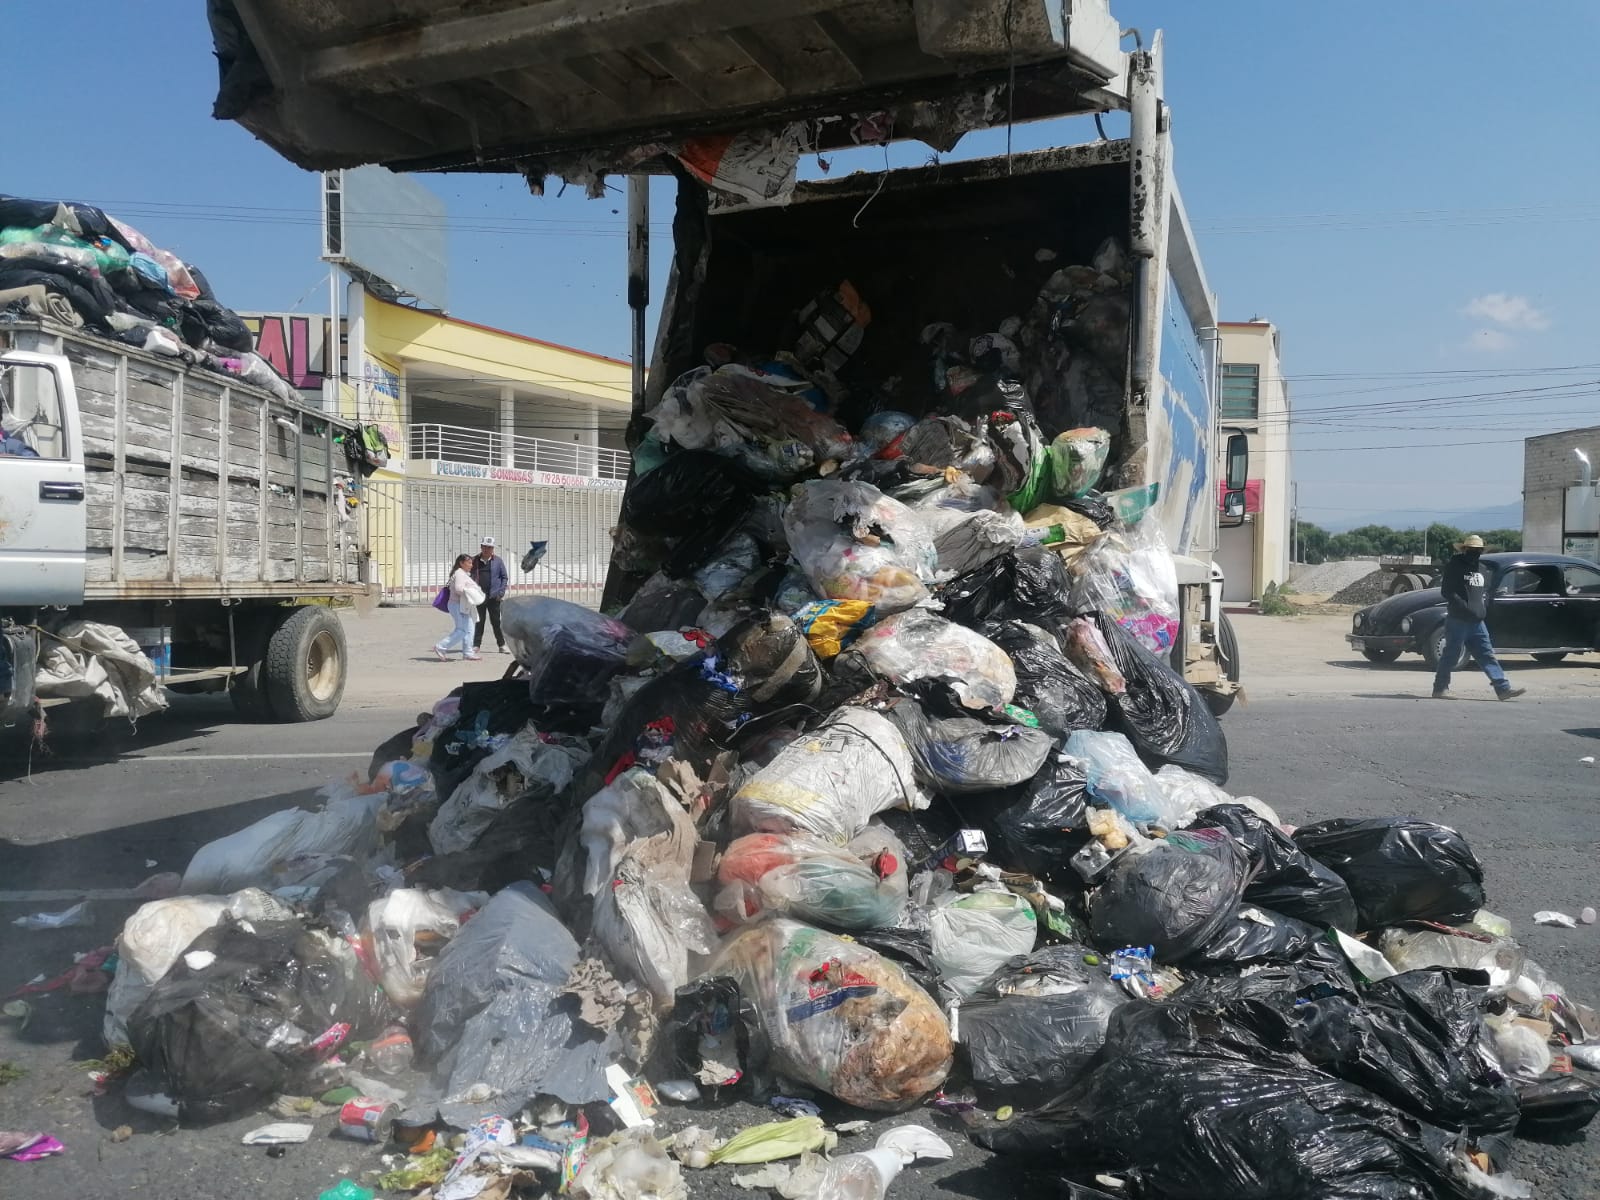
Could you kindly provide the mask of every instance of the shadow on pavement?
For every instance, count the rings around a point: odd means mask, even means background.
[[[0,747],[0,781],[45,775],[55,771],[109,763],[132,751],[154,748],[207,735],[241,721],[226,695],[186,695],[173,697],[170,710],[131,723],[123,719],[112,719],[91,730],[59,728],[49,732],[43,745],[30,748],[27,728],[17,728],[0,731],[7,739]]]
[[[1571,728],[1562,731],[1565,733],[1574,736],[1600,740],[1600,728]]]

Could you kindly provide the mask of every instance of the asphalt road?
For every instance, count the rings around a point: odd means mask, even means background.
[[[1452,825],[1466,834],[1485,865],[1490,908],[1511,920],[1529,952],[1579,999],[1600,1000],[1600,926],[1571,931],[1533,926],[1533,911],[1600,905],[1595,816],[1600,773],[1579,759],[1600,752],[1600,668],[1579,663],[1517,670],[1533,694],[1510,705],[1491,701],[1481,679],[1461,678],[1457,703],[1431,702],[1425,672],[1404,665],[1385,670],[1350,661],[1337,641],[1338,621],[1241,622],[1250,698],[1225,719],[1232,761],[1231,792],[1260,796],[1296,824],[1323,817],[1410,814]],[[136,899],[93,899],[93,926],[52,932],[18,930],[10,922],[26,912],[64,909],[72,900],[19,900],[19,893],[90,891],[115,895],[159,870],[181,870],[195,847],[286,805],[311,803],[318,785],[364,766],[374,745],[411,722],[421,696],[442,692],[455,667],[413,675],[407,689],[372,683],[333,720],[309,727],[254,727],[231,725],[226,705],[200,698],[142,723],[136,736],[109,738],[25,763],[12,755],[0,760],[0,995],[39,973],[55,974],[71,964],[71,955],[110,943]],[[0,1195],[17,1200],[126,1196],[203,1200],[310,1200],[342,1176],[358,1176],[379,1166],[377,1149],[327,1135],[332,1119],[319,1120],[317,1137],[276,1160],[238,1143],[241,1134],[270,1116],[180,1132],[109,1097],[92,1098],[86,1071],[73,1062],[96,1052],[100,998],[39,1003],[26,1031],[0,1021],[0,1057],[28,1070],[26,1079],[0,1087],[0,1129],[47,1130],[67,1144],[66,1155],[29,1165],[0,1161]],[[937,1127],[958,1152],[948,1165],[909,1169],[891,1189],[895,1199],[961,1195],[979,1200],[1027,1195],[1023,1181],[970,1146],[960,1131],[924,1108],[878,1127],[911,1120]],[[1510,1164],[1546,1200],[1579,1200],[1600,1194],[1600,1139],[1558,1148],[1520,1143]],[[736,1109],[693,1118],[725,1134],[772,1114]],[[731,1184],[731,1169],[695,1175],[694,1195],[750,1196]],[[135,1131],[130,1141],[114,1142],[111,1132],[124,1123]],[[667,1124],[687,1123],[690,1114],[671,1109]]]

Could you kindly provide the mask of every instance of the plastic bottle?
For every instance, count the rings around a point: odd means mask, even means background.
[[[804,1163],[821,1169],[808,1171],[805,1165],[796,1170],[789,1183],[780,1188],[780,1193],[791,1200],[884,1200],[889,1186],[900,1172],[904,1160],[896,1150],[875,1148],[825,1161],[808,1156]]]
[[[369,1045],[365,1057],[379,1073],[389,1076],[396,1076],[411,1068],[414,1055],[413,1043],[407,1030],[400,1024],[391,1024],[383,1030],[382,1034]]]

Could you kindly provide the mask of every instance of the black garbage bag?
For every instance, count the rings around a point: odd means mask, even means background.
[[[1191,827],[1223,827],[1250,852],[1253,872],[1243,900],[1316,926],[1354,932],[1357,919],[1355,903],[1345,882],[1329,868],[1312,858],[1281,830],[1244,805],[1227,804],[1202,810]]]
[[[902,732],[916,764],[919,778],[941,795],[985,793],[1020,784],[1036,775],[1054,744],[1046,731],[1018,724],[993,724],[967,717],[931,718],[914,698],[899,700],[887,714]]]
[[[1107,502],[1094,496],[1086,496],[1058,501],[1061,506],[1086,517],[1092,521],[1102,530],[1110,528],[1116,521],[1115,512]]]
[[[1300,827],[1294,835],[1295,845],[1339,875],[1349,887],[1357,909],[1359,929],[1364,930],[1428,919],[1448,923],[1469,920],[1485,903],[1482,866],[1463,837],[1452,828],[1413,818],[1340,819]]]
[[[743,995],[735,978],[709,975],[677,989],[672,1009],[664,1020],[659,1043],[678,1076],[694,1080],[712,1101],[747,1095],[761,1086],[767,1075],[771,1051],[753,1001]]]
[[[1012,660],[1017,682],[1013,703],[1032,712],[1043,729],[1060,740],[1077,729],[1099,730],[1104,726],[1107,710],[1105,694],[1067,659],[1049,631],[1021,621],[985,622],[978,631],[1005,651]]]
[[[751,473],[732,459],[711,451],[689,450],[670,455],[665,462],[633,480],[624,497],[621,512],[622,524],[636,533],[679,540],[661,569],[671,578],[683,578],[709,560],[712,552],[747,514],[753,496],[765,486]]]
[[[1060,756],[1050,758],[1012,803],[996,812],[989,823],[1003,844],[1005,860],[1047,883],[1059,884],[1078,881],[1069,861],[1089,839],[1086,774],[1074,761]]]
[[[1518,1122],[1518,1097],[1482,1041],[1482,1021],[1487,993],[1479,973],[1416,969],[1381,981],[1361,991],[1322,989],[1286,1001],[1284,1011],[1291,1024],[1295,1043],[1310,1062],[1331,1075],[1365,1088],[1412,1115],[1439,1127],[1481,1134],[1510,1131]]]
[[[1083,1182],[1108,1171],[1126,1175],[1140,1200],[1469,1200],[1482,1194],[1464,1180],[1454,1136],[1417,1120],[1365,1089],[1316,1071],[1278,1037],[1279,1017],[1253,999],[1222,1007],[1202,983],[1192,983],[1167,1004],[1133,1000],[1119,1007],[1110,1020],[1105,1048],[1091,1070],[1053,1101],[1031,1114],[974,1130],[978,1144],[1028,1165],[1047,1166]],[[1262,1035],[1256,1018],[1265,1008],[1267,1036]]]
[[[1600,1109],[1600,1091],[1587,1081],[1576,1077],[1559,1077],[1544,1079],[1518,1087],[1516,1093],[1520,1114],[1515,1130],[1516,1136],[1532,1140],[1562,1142],[1570,1139],[1587,1128]]]
[[[1101,613],[1095,619],[1127,684],[1125,693],[1110,698],[1107,728],[1124,733],[1152,770],[1168,763],[1180,766],[1221,786],[1228,780],[1228,755],[1225,735],[1202,695],[1163,661],[1154,656],[1113,619]]]
[[[941,614],[950,620],[978,631],[987,621],[1017,620],[1039,625],[1052,633],[1074,614],[1067,599],[1071,583],[1060,555],[1036,546],[1023,546],[1008,554],[1004,554],[935,590],[935,595],[945,606]]]
[[[1292,962],[1302,957],[1323,939],[1324,931],[1297,919],[1250,904],[1240,904],[1229,921],[1225,922],[1208,941],[1184,958],[1184,967],[1197,970],[1212,968],[1237,969],[1248,965]]]
[[[1248,877],[1248,856],[1244,848],[1222,829],[1176,831],[1141,852],[1124,852],[1113,862],[1103,884],[1090,899],[1091,932],[1097,944],[1107,950],[1130,946],[1152,946],[1156,959],[1177,964],[1209,942],[1233,918]]]
[[[619,619],[630,628],[640,633],[675,630],[693,626],[706,604],[705,598],[691,582],[674,580],[660,573],[652,576],[643,584],[620,614]]]
[[[467,682],[451,693],[461,696],[457,720],[451,728],[434,739],[429,764],[438,796],[448,797],[471,772],[474,766],[491,752],[495,735],[518,733],[536,716],[526,682],[518,679]]]
[[[1085,965],[1085,947],[1065,943],[1045,947],[1009,961],[961,1003],[958,1053],[966,1058],[974,1085],[1007,1102],[1036,1103],[1055,1094],[1075,1080],[1103,1046],[1111,1014],[1128,998],[1100,966]]]
[[[309,929],[298,920],[238,922],[230,917],[200,935],[132,1014],[128,1023],[130,1042],[139,1061],[157,1077],[164,1092],[177,1102],[183,1122],[210,1122],[239,1115],[275,1093],[300,1090],[310,1069],[336,1052],[346,1041],[370,1035],[383,1007],[382,997],[346,944],[334,934]]]

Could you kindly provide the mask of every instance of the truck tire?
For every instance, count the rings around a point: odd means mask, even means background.
[[[1226,678],[1237,686],[1241,677],[1241,659],[1234,630],[1227,616],[1224,612],[1220,618],[1217,637],[1218,656]],[[1207,704],[1213,714],[1219,717],[1228,712],[1235,702],[1237,691],[1225,694],[1208,691],[1204,693]]]
[[[1414,590],[1414,577],[1406,574],[1396,573],[1393,578],[1388,589],[1388,595],[1392,596],[1402,594]]]
[[[342,625],[332,609],[313,604],[294,609],[268,636],[261,674],[264,693],[275,720],[287,723],[300,723],[328,718],[337,710],[347,678],[347,650]]]

